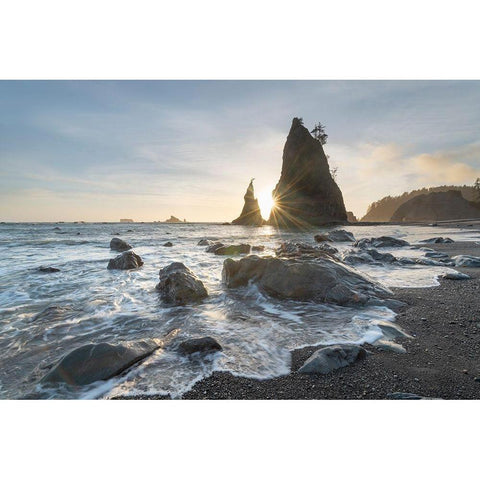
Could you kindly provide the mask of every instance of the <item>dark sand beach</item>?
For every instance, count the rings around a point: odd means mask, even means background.
[[[440,279],[440,286],[424,288],[394,289],[395,298],[406,303],[397,316],[397,324],[413,337],[395,340],[408,350],[405,354],[382,351],[372,345],[366,345],[367,350],[372,353],[364,360],[326,375],[312,375],[296,373],[304,362],[318,347],[310,347],[292,352],[292,374],[268,380],[256,380],[234,376],[229,373],[218,372],[199,382],[182,397],[186,399],[389,399],[394,392],[415,394],[421,397],[451,399],[479,399],[480,393],[480,270],[472,268],[455,268],[471,276],[470,280],[452,280]],[[451,256],[462,254],[480,256],[480,245],[472,242],[458,242],[450,244],[436,244],[428,246]],[[149,399],[169,398],[156,396]]]

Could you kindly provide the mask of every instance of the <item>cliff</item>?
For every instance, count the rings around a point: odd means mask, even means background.
[[[403,204],[395,211],[390,220],[394,222],[414,222],[431,221],[454,220],[480,218],[480,203],[470,202],[466,200],[458,190],[451,190],[446,192],[434,192],[414,197]]]
[[[347,216],[341,191],[330,173],[328,162],[321,143],[313,137],[300,119],[294,118],[284,147],[282,169],[280,178],[272,194],[276,203],[272,209],[269,220],[270,224],[281,227],[295,227],[299,228],[311,225],[321,225],[347,222]]]

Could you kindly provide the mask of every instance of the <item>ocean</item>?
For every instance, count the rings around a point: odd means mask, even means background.
[[[386,307],[350,307],[275,299],[263,294],[254,286],[227,290],[222,282],[222,266],[225,258],[205,251],[206,247],[197,245],[200,239],[218,240],[226,244],[246,243],[266,246],[258,255],[275,255],[274,250],[284,241],[302,242],[314,245],[313,235],[331,230],[319,227],[308,232],[283,232],[268,226],[258,228],[215,224],[111,223],[66,223],[0,224],[0,398],[110,398],[118,396],[155,395],[163,394],[178,398],[198,381],[216,370],[229,371],[234,375],[265,379],[289,373],[292,349],[310,345],[372,342],[383,335],[376,321],[395,321],[395,313]],[[124,375],[76,389],[44,387],[37,383],[61,357],[78,347],[90,343],[108,342],[113,344],[144,339],[161,339],[173,329],[179,329],[178,340],[212,335],[223,347],[223,351],[205,356],[184,357],[174,350],[160,349]],[[173,306],[164,303],[155,289],[159,270],[173,262],[182,262],[202,280],[210,296],[199,305]],[[437,276],[452,270],[445,266],[374,264],[361,264],[354,267],[388,287],[423,287],[438,285]],[[430,237],[443,236],[458,241],[480,241],[480,232],[442,227],[386,226],[346,226],[357,238],[388,235],[414,243]],[[131,244],[144,261],[143,267],[134,271],[107,270],[108,261],[119,254],[110,250],[109,243],[115,235]],[[401,257],[420,258],[424,251],[407,247],[380,250]],[[40,273],[39,266],[52,266],[61,270],[56,273]],[[350,243],[333,243],[341,251],[351,248]],[[172,242],[174,247],[163,247],[166,241]]]

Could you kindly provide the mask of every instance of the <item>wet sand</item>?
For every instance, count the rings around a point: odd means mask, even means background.
[[[411,393],[424,397],[450,399],[480,399],[480,269],[457,267],[458,271],[469,274],[472,278],[468,280],[440,280],[440,286],[427,288],[394,289],[395,297],[408,305],[400,310],[396,322],[414,338],[395,340],[406,348],[407,354],[382,351],[371,345],[364,346],[372,353],[364,360],[326,375],[309,375],[296,373],[305,360],[320,347],[310,347],[292,352],[292,374],[268,380],[255,380],[234,376],[229,373],[217,372],[196,384],[193,389],[184,395],[183,399],[385,399],[395,392]],[[451,244],[435,244],[427,246],[452,255],[464,254],[480,256],[480,245],[472,242],[458,242]],[[166,397],[144,397],[152,399],[158,399]]]

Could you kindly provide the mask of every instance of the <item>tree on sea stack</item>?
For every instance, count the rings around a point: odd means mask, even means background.
[[[314,138],[318,141],[323,145],[326,145],[328,136],[325,132],[325,126],[323,125],[320,122],[316,124],[314,128],[310,133],[312,133]]]

